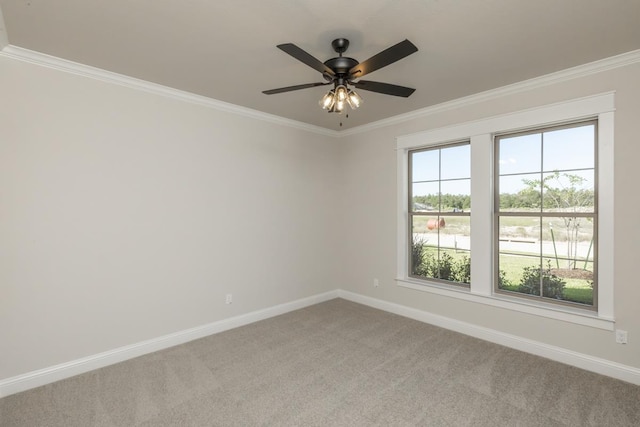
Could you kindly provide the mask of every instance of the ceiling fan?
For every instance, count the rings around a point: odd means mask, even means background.
[[[363,90],[401,97],[409,97],[416,89],[391,84],[364,80],[357,80],[367,74],[389,65],[418,51],[417,47],[407,39],[382,51],[361,63],[352,58],[342,56],[349,46],[349,40],[345,38],[339,38],[332,41],[332,47],[340,56],[322,62],[292,43],[281,44],[276,46],[281,50],[321,73],[326,82],[308,83],[263,91],[263,93],[269,95],[326,85],[332,85],[332,89],[320,99],[320,106],[329,112],[341,113],[347,103],[353,110],[362,104],[362,99],[350,86]]]

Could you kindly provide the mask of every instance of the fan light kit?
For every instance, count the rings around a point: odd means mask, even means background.
[[[409,97],[416,89],[391,84],[372,81],[356,80],[367,74],[393,63],[417,51],[417,47],[407,39],[377,54],[361,63],[352,58],[342,56],[349,46],[349,41],[344,38],[339,38],[332,41],[332,47],[340,56],[328,60],[323,63],[302,49],[291,43],[283,44],[276,46],[281,50],[314,69],[321,72],[326,82],[310,83],[263,91],[263,93],[268,95],[327,85],[334,86],[319,101],[320,106],[329,112],[343,113],[347,103],[352,109],[358,108],[363,102],[361,96],[348,86],[360,89],[394,96]]]
[[[359,94],[357,94],[354,90],[350,90],[344,85],[338,85],[336,88],[331,90],[321,98],[319,103],[322,108],[331,112],[336,112],[340,113],[344,110],[345,102],[353,109],[359,108],[363,101]]]

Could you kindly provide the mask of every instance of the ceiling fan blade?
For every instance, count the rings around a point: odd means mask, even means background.
[[[389,65],[419,50],[413,43],[406,39],[405,40],[395,45],[390,47],[355,66],[349,70],[349,74],[350,78],[359,78],[367,74]]]
[[[375,92],[383,94],[396,96],[403,97],[409,97],[416,89],[391,84],[372,81],[367,81],[362,80],[352,84],[357,88],[363,90]]]
[[[304,84],[285,87],[263,91],[262,93],[269,95],[304,89],[314,87],[326,85],[331,83],[317,82],[319,83],[310,83]]]
[[[330,76],[334,76],[335,74],[333,70],[325,65],[325,64],[294,44],[290,43],[283,44],[277,45],[278,48],[300,61],[314,69],[324,74],[328,74]]]

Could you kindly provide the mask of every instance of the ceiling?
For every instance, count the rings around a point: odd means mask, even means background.
[[[105,0],[0,0],[0,16],[4,17],[9,44],[302,122],[334,130],[347,129],[640,48],[640,0],[349,0]],[[337,37],[347,37],[351,43],[346,55],[362,62],[380,51],[405,39],[415,43],[419,51],[387,67],[367,75],[366,79],[417,88],[409,99],[359,91],[365,102],[359,109],[342,115],[324,112],[317,103],[327,88],[320,87],[273,95],[263,95],[261,91],[285,86],[324,81],[319,73],[276,48],[278,44],[293,43],[323,61],[335,56],[330,44]]]

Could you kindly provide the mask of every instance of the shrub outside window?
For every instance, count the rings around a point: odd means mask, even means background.
[[[465,142],[409,151],[409,219],[410,223],[409,250],[409,273],[411,277],[433,281],[468,286],[471,278],[470,243],[471,178],[470,165],[470,144]]]

